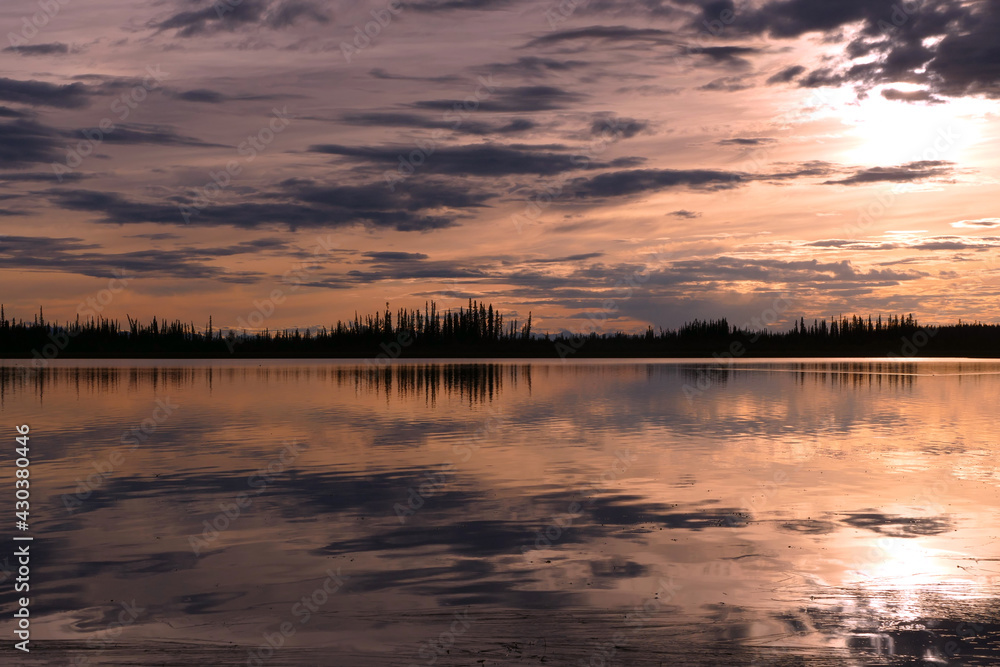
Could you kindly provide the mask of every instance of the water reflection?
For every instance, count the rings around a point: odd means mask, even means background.
[[[113,394],[122,391],[133,392],[141,390],[182,390],[197,385],[206,385],[210,390],[217,381],[227,385],[235,383],[272,383],[331,382],[339,388],[353,387],[354,391],[399,396],[423,396],[428,404],[435,405],[439,392],[464,398],[469,404],[490,402],[506,382],[515,390],[530,391],[532,366],[528,364],[462,363],[367,364],[335,366],[280,366],[268,365],[215,367],[208,362],[203,366],[120,368],[83,366],[38,368],[28,366],[0,366],[0,401],[14,391],[30,391],[43,398],[46,388],[55,385],[71,385],[78,392]]]
[[[805,665],[994,664],[1000,660],[998,617],[996,422],[990,398],[1000,389],[1000,363],[962,362],[808,361],[733,364],[560,363],[402,364],[379,368],[355,363],[223,364],[129,367],[60,366],[34,375],[0,369],[4,421],[33,426],[34,529],[44,540],[33,563],[33,613],[37,635],[63,665],[123,614],[123,600],[143,609],[97,662],[104,664],[174,664],[157,642],[198,642],[204,664],[241,664],[287,621],[297,630],[267,664],[383,664],[487,664],[523,660],[563,664],[794,664]],[[332,572],[344,580],[334,594],[322,589]],[[453,633],[446,653],[432,647],[443,632]],[[5,586],[0,603],[12,604],[14,592]]]

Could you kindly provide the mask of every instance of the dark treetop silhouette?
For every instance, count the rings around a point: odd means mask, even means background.
[[[214,328],[211,321],[200,331],[191,323],[153,319],[145,325],[127,316],[128,328],[122,328],[118,320],[100,317],[60,324],[45,321],[42,309],[31,321],[8,319],[0,307],[0,358],[30,358],[44,360],[58,358],[363,358],[492,357],[636,357],[710,357],[867,356],[890,357],[937,356],[1000,357],[1000,325],[982,323],[922,326],[911,316],[841,317],[830,320],[796,321],[790,331],[731,326],[726,319],[690,322],[677,329],[649,329],[642,334],[617,333],[580,335],[565,333],[554,336],[533,333],[530,313],[526,322],[509,321],[491,305],[470,301],[468,307],[440,313],[432,301],[422,310],[387,310],[315,330],[240,331]]]

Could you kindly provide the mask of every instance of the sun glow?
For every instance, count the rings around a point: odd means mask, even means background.
[[[865,99],[846,102],[840,108],[841,120],[851,127],[848,137],[856,138],[856,144],[845,152],[845,160],[869,166],[890,166],[926,160],[959,161],[964,151],[979,140],[984,115],[995,110],[996,105],[993,101],[972,99],[950,100],[934,104],[924,101],[911,102],[886,99],[882,94],[882,89],[875,89]],[[887,87],[905,94],[920,91],[916,86],[898,84]]]

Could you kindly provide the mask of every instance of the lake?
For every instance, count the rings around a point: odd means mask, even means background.
[[[378,366],[361,361],[59,361],[44,370],[0,369],[0,419],[7,439],[3,495],[13,515],[16,424],[30,425],[31,522],[30,620],[32,654],[14,650],[14,517],[4,523],[1,662],[22,665],[699,665],[1000,665],[1000,444],[1000,362],[973,360],[759,360],[716,361],[419,361]]]

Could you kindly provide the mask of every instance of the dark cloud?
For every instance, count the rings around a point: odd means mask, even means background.
[[[633,0],[629,2],[623,2],[619,0],[589,0],[585,3],[581,0],[577,2],[552,5],[556,8],[552,13],[559,15],[563,7],[572,7],[580,14],[591,14],[610,15],[627,18],[633,18],[637,15],[644,14],[652,17],[661,18],[690,17],[690,11],[679,9],[676,5],[688,4],[683,2],[672,2],[668,0]]]
[[[525,263],[532,264],[556,264],[578,262],[605,256],[604,252],[593,252],[591,253],[584,253],[553,258],[530,259],[525,261]]]
[[[596,163],[586,156],[540,150],[530,146],[469,145],[439,148],[426,155],[419,169],[421,173],[487,177],[516,174],[553,175],[584,169],[594,169],[635,164],[637,158],[622,158],[606,163]],[[412,146],[366,147],[354,147],[331,144],[312,146],[309,150],[313,152],[345,156],[395,167],[401,159],[416,149]]]
[[[189,102],[211,104],[220,104],[230,101],[252,101],[285,100],[302,97],[298,95],[245,94],[239,95],[228,95],[219,91],[204,88],[181,91],[166,91],[166,95],[170,98]]]
[[[836,171],[832,164],[824,161],[815,160],[809,162],[793,165],[791,170],[757,175],[755,179],[766,182],[770,182],[810,177],[827,176]]]
[[[718,78],[698,88],[700,90],[711,91],[734,92],[748,89],[753,87],[753,84],[748,81],[745,77],[729,76]]]
[[[583,94],[570,92],[554,86],[524,86],[509,88],[498,88],[480,100],[470,109],[465,100],[426,100],[414,102],[412,106],[416,108],[450,112],[458,118],[463,118],[470,112],[519,113],[558,110],[586,99]]]
[[[100,136],[103,143],[112,144],[195,146],[204,147],[227,147],[221,144],[208,143],[196,138],[179,134],[171,127],[162,125],[118,123],[111,131],[104,131],[94,128],[75,130],[58,130],[31,120],[22,119],[0,124],[0,167],[19,167],[34,163],[65,162],[65,155],[60,153],[60,149],[65,147],[67,140],[78,140],[82,137]],[[70,174],[63,174],[63,179],[75,177]],[[26,177],[25,180],[39,180],[34,177]]]
[[[392,74],[381,68],[374,68],[369,70],[369,74],[375,78],[382,80],[396,80],[415,81],[450,84],[468,82],[464,77],[453,75],[446,75],[429,77],[427,76],[413,76]]]
[[[163,232],[165,233],[151,233],[143,234],[127,235],[128,238],[142,238],[153,241],[170,240],[176,240],[184,238],[176,234]]]
[[[420,12],[443,12],[463,10],[502,10],[514,4],[519,0],[423,0],[418,2],[409,2],[404,5],[407,9],[411,9]]]
[[[845,239],[826,239],[807,243],[806,245],[810,247],[831,248],[842,248],[856,246],[865,246],[872,245],[868,242]],[[893,248],[898,247],[894,244],[890,244]]]
[[[746,259],[723,256],[708,260],[689,260],[673,262],[670,268],[661,272],[660,278],[654,276],[651,282],[677,280],[685,282],[730,281],[761,281],[769,283],[828,283],[835,282],[849,284],[860,282],[883,285],[917,279],[926,274],[872,269],[867,271],[856,269],[850,261],[823,262],[813,259],[808,260]]]
[[[1000,3],[993,1],[961,4],[963,14],[954,29],[948,31],[934,50],[934,58],[927,63],[927,75],[935,92],[950,96],[975,95],[981,94],[993,98],[1000,98],[1000,44],[997,40],[997,35],[1000,31]]]
[[[138,251],[117,253],[109,252],[99,246],[74,237],[60,237],[0,236],[0,267],[24,270],[56,271],[100,278],[107,278],[139,275],[162,278],[207,279],[230,283],[255,283],[264,275],[253,272],[232,272],[210,264],[210,260],[217,257],[255,253],[258,249],[254,242],[246,242],[232,246],[216,248],[165,250],[147,249]]]
[[[203,103],[218,104],[225,101],[229,98],[220,92],[207,89],[195,89],[174,93],[171,96],[175,99],[186,101]]]
[[[537,124],[532,120],[525,118],[517,118],[511,120],[505,124],[494,128],[494,133],[505,134],[509,134],[525,132],[536,128]]]
[[[577,41],[594,41],[618,43],[623,42],[642,42],[658,44],[681,45],[672,32],[653,28],[634,28],[624,25],[610,26],[594,25],[588,27],[551,32],[531,40],[525,46],[530,47],[544,46]]]
[[[381,263],[386,262],[412,261],[416,261],[428,259],[428,255],[421,253],[397,252],[369,252],[364,255],[373,262]]]
[[[745,68],[750,67],[750,62],[741,56],[761,53],[760,49],[752,47],[736,46],[715,46],[713,47],[699,47],[692,49],[688,49],[686,53],[704,56],[713,63],[720,64],[732,67]]]
[[[22,171],[13,173],[9,172],[0,172],[0,182],[39,182],[59,179],[59,182],[83,180],[89,176],[78,173],[65,173],[61,174],[61,179],[54,171],[40,172],[26,172]]]
[[[755,6],[736,9],[732,0],[720,0],[702,5],[702,16],[693,23],[715,20],[723,8],[735,12],[735,21],[725,29],[736,35],[766,35],[780,39],[794,39],[810,33],[819,33],[830,39],[837,37],[847,25],[858,27],[845,49],[848,64],[843,68],[826,67],[815,70],[798,83],[806,87],[835,86],[850,82],[866,88],[885,83],[906,82],[924,84],[931,94],[949,96],[982,95],[994,98],[1000,97],[1000,50],[995,37],[1000,29],[1000,4],[994,0],[963,2],[956,0],[928,0],[908,2],[893,0],[843,0],[823,2],[808,0],[771,0]],[[789,68],[769,79],[768,83],[789,82],[804,72]],[[919,100],[896,97],[905,101]]]
[[[574,180],[572,186],[578,198],[602,198],[624,196],[676,188],[687,188],[710,191],[736,188],[753,181],[773,182],[828,175],[833,169],[828,163],[816,161],[798,165],[789,171],[758,174],[713,170],[694,169],[690,170],[656,169],[644,169],[604,173],[590,178],[579,178]]]
[[[827,181],[824,184],[855,185],[880,182],[910,182],[952,175],[954,164],[946,161],[917,161],[894,167],[876,167],[862,170],[844,179]]]
[[[653,28],[636,28],[624,25],[609,26],[601,25],[594,25],[586,27],[552,32],[530,40],[525,46],[531,48],[581,42],[593,45],[598,44],[605,48],[617,45],[640,44],[648,46],[669,46],[677,49],[676,55],[688,57],[701,56],[709,65],[722,65],[739,68],[749,67],[750,63],[743,56],[761,53],[760,48],[736,45],[702,46],[687,43],[672,31]]]
[[[798,86],[806,88],[815,88],[828,86],[835,87],[849,81],[849,77],[843,74],[835,73],[833,69],[829,68],[822,68],[813,71],[798,81]]]
[[[325,24],[329,22],[330,18],[325,9],[320,3],[310,2],[303,0],[288,0],[283,2],[272,5],[271,10],[265,18],[267,27],[278,29],[290,26],[302,20],[313,22],[319,24]]]
[[[47,43],[31,45],[11,46],[3,49],[3,52],[9,52],[16,53],[20,55],[31,56],[58,55],[63,55],[69,53],[69,48],[66,44],[55,42],[57,43]]]
[[[407,257],[407,253],[392,253],[384,260],[369,259],[366,263],[376,265],[370,269],[318,276],[313,286],[342,290],[357,285],[399,280],[462,280],[480,292],[490,286],[504,285],[508,296],[545,303],[556,301],[568,307],[600,309],[609,287],[620,277],[641,270],[650,277],[643,285],[648,298],[690,298],[691,291],[712,292],[722,287],[730,290],[735,283],[766,283],[777,289],[781,286],[809,287],[826,292],[866,294],[875,289],[921,278],[927,274],[887,269],[859,269],[849,261],[827,262],[816,260],[779,260],[751,259],[723,256],[705,259],[677,261],[658,267],[622,263],[604,264],[594,261],[600,257],[600,253],[587,253],[562,257],[518,260],[511,258],[471,258],[461,261],[432,261]],[[435,296],[432,291],[420,295]]]
[[[769,86],[778,83],[788,83],[806,71],[805,67],[801,65],[795,65],[786,68],[768,78],[766,82]]]
[[[84,84],[79,82],[63,85],[33,80],[23,81],[6,78],[0,78],[0,101],[19,103],[34,106],[44,106],[71,109],[86,107],[89,103],[90,90]]]
[[[603,198],[624,196],[679,187],[685,187],[714,190],[738,187],[748,177],[743,173],[710,170],[700,170],[645,169],[605,173],[586,179],[577,179],[572,185],[577,198]]]
[[[881,94],[886,100],[913,102],[918,102],[943,103],[942,99],[934,95],[929,91],[925,90],[909,91],[902,91],[890,88],[881,90]]]
[[[896,0],[828,0],[821,2],[806,0],[771,0],[752,7],[744,6],[737,9],[731,0],[723,0],[703,4],[703,19],[715,20],[724,8],[734,12],[735,20],[727,29],[753,35],[769,35],[775,38],[797,38],[809,33],[833,34],[849,24],[861,24],[861,35],[870,38],[880,38],[938,29],[963,13],[957,10],[959,3],[952,0],[928,0],[924,2],[900,2]]]
[[[110,132],[101,132],[96,128],[91,128],[65,133],[65,137],[78,139],[86,133],[102,136],[102,141],[109,144],[143,144],[208,147],[230,147],[223,144],[208,143],[196,138],[178,134],[175,129],[168,126],[148,124],[128,124],[118,123]]]
[[[247,229],[280,226],[293,230],[304,228],[335,228],[359,225],[403,231],[425,231],[452,226],[462,214],[460,210],[483,207],[492,194],[428,179],[410,179],[396,185],[390,193],[383,182],[352,186],[329,186],[302,179],[291,179],[280,184],[280,190],[260,193],[256,203],[223,203],[205,200],[195,195],[175,196],[166,201],[146,202],[131,200],[119,194],[89,190],[51,190],[43,194],[61,208],[101,215],[99,222],[115,224],[159,223],[176,225],[225,226]],[[442,213],[442,209],[451,209],[452,213]]]
[[[34,163],[46,163],[59,159],[58,149],[60,145],[56,131],[48,127],[31,120],[21,119],[6,123],[0,123],[0,166],[7,168],[20,167]]]
[[[326,185],[308,181],[297,181],[283,184],[287,194],[299,201],[328,207],[341,211],[346,220],[350,211],[365,212],[391,212],[395,210],[410,212],[442,208],[466,209],[483,207],[492,194],[483,192],[477,192],[460,184],[428,179],[409,179],[396,184],[393,193],[389,193],[384,182],[363,185],[341,186]]]
[[[511,63],[492,63],[478,69],[484,73],[493,73],[499,75],[507,74],[527,78],[535,78],[548,75],[552,73],[564,73],[589,67],[590,62],[575,60],[558,60],[536,56],[524,56]]]
[[[353,125],[383,127],[402,127],[414,129],[434,129],[447,130],[460,134],[484,136],[499,134],[516,134],[534,129],[538,125],[528,118],[517,118],[501,124],[482,121],[466,120],[459,122],[438,117],[430,117],[420,114],[400,112],[357,112],[343,115],[340,120]]]
[[[998,243],[986,243],[981,240],[975,241],[953,240],[927,240],[909,247],[924,250],[956,250],[985,249],[989,248],[994,249],[998,248]]]
[[[177,36],[187,38],[223,31],[232,32],[246,28],[263,27],[274,29],[284,28],[302,20],[323,24],[329,22],[329,17],[321,4],[303,0],[218,0],[198,9],[186,9],[161,20],[151,22],[148,26],[158,32],[174,30]]]
[[[592,122],[590,130],[592,135],[597,136],[608,134],[612,135],[618,138],[631,138],[640,133],[649,129],[650,125],[648,121],[634,119],[626,117],[604,116],[600,116]]]
[[[721,146],[756,146],[774,143],[777,141],[773,138],[759,137],[753,137],[749,138],[734,138],[717,141],[716,143]]]
[[[669,216],[685,219],[693,219],[701,217],[702,213],[682,209],[678,210],[667,213],[668,217]]]

